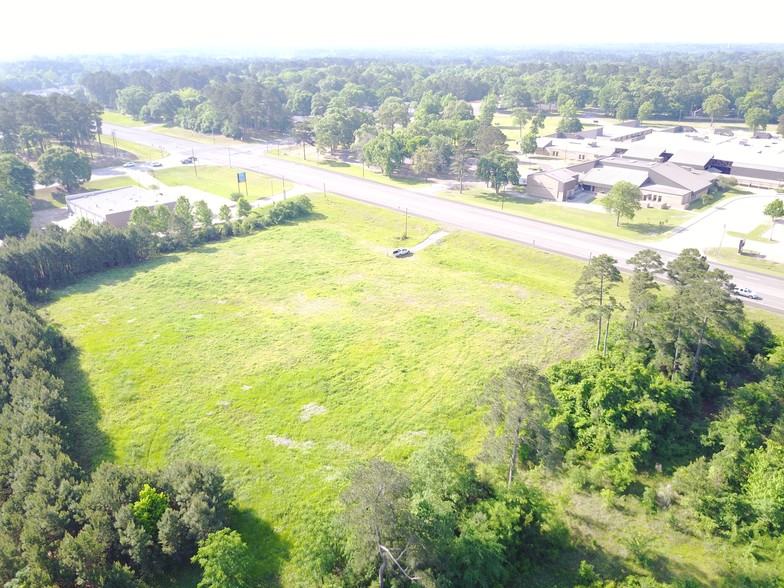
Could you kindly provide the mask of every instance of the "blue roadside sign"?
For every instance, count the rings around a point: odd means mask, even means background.
[[[241,183],[246,182],[246,173],[244,172],[241,172],[237,173],[237,179],[238,183]]]

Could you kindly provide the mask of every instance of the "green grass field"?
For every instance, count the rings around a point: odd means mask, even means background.
[[[99,275],[62,291],[42,311],[74,344],[76,351],[60,372],[70,393],[67,424],[79,435],[68,440],[80,462],[92,467],[104,458],[153,468],[176,458],[201,459],[219,464],[236,493],[239,513],[234,522],[252,548],[268,584],[300,585],[288,559],[301,548],[298,530],[314,517],[331,509],[352,463],[373,457],[403,460],[428,433],[452,431],[470,457],[478,453],[485,430],[475,400],[492,374],[521,357],[543,366],[563,358],[580,356],[590,347],[593,328],[571,314],[573,285],[582,266],[575,261],[469,233],[456,233],[404,260],[388,255],[394,246],[415,244],[439,228],[436,224],[408,217],[408,241],[402,241],[404,216],[333,197],[312,196],[317,207],[312,219]],[[531,480],[543,484],[573,536],[574,549],[531,580],[531,586],[552,586],[554,580],[572,581],[580,559],[590,558],[606,573],[636,571],[624,546],[633,531],[656,537],[656,553],[671,577],[689,576],[709,585],[726,570],[725,561],[742,553],[744,548],[692,537],[665,527],[666,514],[648,520],[632,498],[611,509],[596,496],[570,492],[568,484]],[[196,573],[182,577],[178,586],[192,588],[199,579]]]
[[[237,171],[228,167],[202,166],[183,165],[169,168],[162,168],[154,172],[155,177],[168,186],[187,185],[228,199],[233,193],[238,191],[237,176]],[[239,184],[239,190],[244,196],[247,191],[249,201],[271,196],[292,188],[293,184],[289,182],[284,183],[281,178],[268,176],[254,172],[246,171],[246,184]]]

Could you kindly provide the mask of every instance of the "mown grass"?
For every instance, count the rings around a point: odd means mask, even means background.
[[[580,354],[590,338],[589,327],[569,314],[572,284],[581,266],[574,261],[470,234],[455,234],[407,259],[394,259],[388,252],[401,241],[401,215],[332,198],[318,200],[316,212],[322,219],[279,228],[91,278],[62,292],[44,311],[74,343],[81,362],[71,362],[63,376],[76,397],[70,404],[74,423],[98,423],[73,444],[83,452],[79,460],[94,465],[105,458],[152,467],[175,458],[202,459],[220,464],[248,516],[242,524],[264,519],[278,530],[276,537],[246,537],[262,552],[284,542],[301,549],[294,532],[305,513],[329,508],[344,483],[345,470],[355,461],[377,456],[400,460],[428,433],[443,430],[453,431],[470,455],[477,454],[483,434],[482,417],[474,402],[490,375],[515,358],[523,357],[540,365]],[[409,218],[409,243],[416,243],[438,228],[435,224]],[[327,412],[303,421],[303,408],[314,403]]]
[[[159,147],[142,145],[137,143],[118,138],[114,138],[110,135],[101,134],[101,139],[106,153],[109,154],[113,153],[114,145],[116,143],[117,149],[132,155],[139,160],[154,160],[168,156],[168,152]]]
[[[137,120],[130,116],[118,112],[106,111],[100,116],[103,122],[116,125],[128,127],[140,127],[146,124],[142,121]]]
[[[239,191],[245,196],[247,190],[247,196],[250,201],[271,196],[292,188],[293,184],[289,182],[284,183],[281,178],[268,176],[254,172],[245,171],[247,183],[237,184],[237,171],[231,168],[215,166],[201,166],[186,165],[176,167],[162,168],[155,171],[156,178],[166,185],[173,186],[185,185],[227,198],[233,193]]]
[[[115,176],[99,178],[88,182],[84,184],[84,188],[93,191],[104,190],[137,185],[137,182],[131,177],[124,174]]]
[[[744,247],[743,253],[739,254],[737,248],[728,247],[716,248],[707,248],[706,252],[707,256],[723,264],[752,270],[777,276],[784,276],[784,265],[776,262],[767,260],[758,252],[754,250],[753,243]]]
[[[616,218],[614,214],[585,209],[577,205],[552,203],[517,195],[513,192],[495,194],[494,190],[473,185],[459,193],[456,189],[436,194],[441,197],[478,206],[500,210],[505,212],[599,234],[635,241],[654,241],[665,237],[667,232],[689,219],[694,215],[686,211],[674,210],[664,210],[657,208],[643,208],[636,213],[633,220],[622,218],[619,226],[615,226]]]
[[[307,147],[304,158],[301,146],[291,146],[277,150],[271,147],[267,152],[267,156],[287,159],[301,164],[324,168],[339,172],[346,175],[362,178],[384,184],[408,189],[425,187],[429,185],[427,180],[399,175],[388,177],[367,165],[360,162],[350,162],[328,155],[318,153],[314,147]]]
[[[761,236],[774,225],[767,223],[765,224],[759,225],[747,233],[743,233],[734,231],[727,231],[727,235],[737,238],[743,238],[754,241],[765,243],[775,243],[779,241],[769,239]]]
[[[172,137],[180,138],[207,144],[243,145],[243,143],[234,139],[222,135],[204,134],[179,127],[166,125],[154,125],[149,130],[156,133]]]
[[[33,211],[51,208],[62,208],[66,206],[65,197],[65,192],[58,186],[48,186],[40,188],[36,188],[33,196],[30,201]]]

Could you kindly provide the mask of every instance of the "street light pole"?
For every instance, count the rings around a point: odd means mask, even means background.
[[[720,258],[721,254],[721,249],[723,241],[724,235],[726,228],[726,224],[724,224],[718,250],[718,255]]]

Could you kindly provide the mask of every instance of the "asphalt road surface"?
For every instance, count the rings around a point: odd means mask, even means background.
[[[266,148],[275,149],[275,145],[245,144],[235,146],[215,145],[166,136],[141,128],[128,128],[104,123],[104,133],[113,133],[119,138],[145,145],[163,148],[171,154],[167,161],[179,163],[180,159],[195,154],[200,165],[230,165],[235,168],[255,171],[306,186],[317,192],[324,191],[388,209],[438,222],[446,229],[462,229],[535,247],[542,250],[587,261],[594,255],[607,254],[618,260],[619,269],[629,270],[626,260],[642,249],[649,248],[657,250],[666,262],[676,256],[677,252],[661,250],[654,245],[641,245],[507,214],[502,212],[451,201],[409,190],[385,185],[323,169],[265,156]],[[759,293],[762,299],[757,301],[743,300],[748,304],[784,315],[784,279],[715,263],[710,263],[732,275],[736,284],[748,287]],[[694,247],[701,250],[703,245],[695,242]]]

